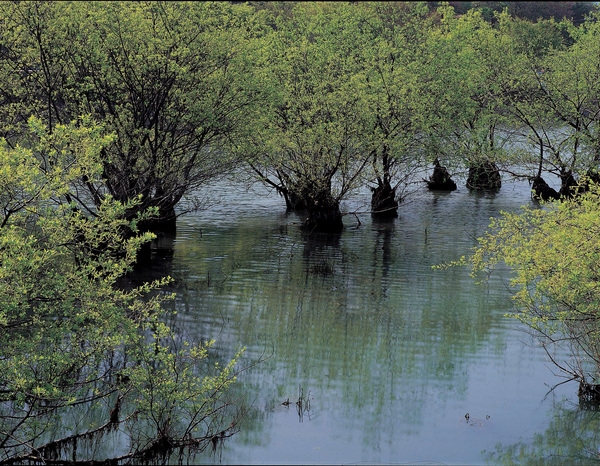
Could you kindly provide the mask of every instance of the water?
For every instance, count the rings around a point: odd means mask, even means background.
[[[564,379],[554,373],[545,354],[514,320],[504,315],[512,310],[507,284],[508,270],[495,275],[485,285],[477,285],[465,267],[434,271],[431,266],[456,259],[469,252],[494,216],[530,203],[528,183],[506,181],[498,194],[478,194],[463,188],[451,193],[420,192],[400,207],[399,218],[387,223],[373,223],[365,210],[369,192],[361,193],[346,203],[345,228],[341,236],[304,237],[299,230],[300,216],[286,213],[283,200],[263,190],[247,192],[223,183],[203,193],[217,202],[207,210],[180,218],[172,255],[166,268],[176,280],[177,325],[199,339],[216,339],[215,354],[225,362],[242,346],[247,348],[240,365],[263,359],[240,375],[236,390],[245,395],[249,410],[239,432],[216,454],[204,453],[197,462],[224,464],[437,464],[533,463],[546,455],[568,450],[581,457],[583,449],[569,442],[568,434],[548,436],[548,430],[582,428],[578,431],[592,451],[597,444],[584,426],[596,425],[596,414],[576,410],[576,383],[567,383],[549,390]],[[560,423],[560,419],[576,414],[576,421]],[[302,397],[302,410],[294,403]]]

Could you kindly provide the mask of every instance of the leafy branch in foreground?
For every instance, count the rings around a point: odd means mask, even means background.
[[[136,200],[124,204],[107,197],[93,213],[77,209],[75,181],[84,173],[99,180],[99,155],[107,136],[88,120],[80,125],[57,125],[49,135],[37,120],[30,120],[31,137],[26,146],[12,148],[0,142],[0,205],[3,217],[0,226],[0,462],[7,464],[30,462],[85,462],[167,461],[172,453],[199,451],[236,432],[235,400],[227,398],[227,389],[236,379],[234,365],[241,352],[223,367],[207,363],[212,342],[193,344],[165,324],[163,302],[173,297],[161,291],[168,278],[125,291],[116,286],[116,280],[132,268],[138,248],[153,237],[152,233],[138,234],[136,224],[143,216],[127,221],[125,213],[135,207]]]
[[[531,329],[543,346],[554,364],[572,377],[580,381],[580,392],[599,383],[600,373],[600,188],[593,184],[588,191],[574,198],[543,205],[542,208],[525,208],[519,213],[503,213],[500,218],[493,219],[488,232],[479,240],[479,244],[474,253],[468,260],[474,272],[492,271],[503,262],[512,270],[511,284],[514,289],[513,299],[517,310],[514,316]],[[552,351],[552,347],[566,349],[568,355],[565,361],[557,359]]]

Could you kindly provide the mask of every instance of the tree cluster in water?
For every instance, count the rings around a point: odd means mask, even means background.
[[[157,218],[143,222],[144,229],[175,229],[176,207],[200,187],[225,174],[244,173],[280,192],[288,208],[305,211],[307,228],[337,232],[342,228],[340,202],[353,190],[370,185],[373,215],[396,216],[398,204],[438,159],[458,181],[468,177],[466,185],[475,189],[499,189],[501,173],[533,179],[552,174],[562,179],[563,188],[583,174],[595,173],[597,145],[594,124],[598,111],[595,71],[596,24],[592,2],[528,2],[537,5],[536,22],[519,2],[456,2],[460,15],[450,6],[433,2],[273,2],[133,5],[124,2],[4,5],[2,68],[3,75],[2,135],[13,145],[26,138],[26,121],[32,114],[42,120],[49,130],[88,115],[116,138],[102,149],[102,171],[100,179],[81,177],[74,200],[83,211],[94,210],[108,195],[122,203],[139,196],[140,204],[128,214],[153,207],[159,210]]]
[[[510,8],[495,12],[479,1],[459,15],[451,5],[426,2],[0,2],[0,89],[0,263],[0,348],[0,462],[47,461],[67,456],[74,462],[93,459],[97,442],[115,430],[131,432],[127,451],[106,453],[112,460],[149,459],[158,452],[202,450],[235,433],[237,420],[225,391],[235,378],[235,359],[216,366],[206,363],[211,343],[187,342],[165,323],[163,281],[128,290],[118,286],[118,279],[130,271],[140,247],[158,230],[173,229],[184,197],[190,207],[202,207],[193,194],[219,177],[233,175],[265,184],[280,193],[287,209],[305,212],[305,229],[338,233],[343,228],[341,202],[349,193],[369,185],[371,214],[394,218],[403,199],[414,188],[456,190],[458,181],[475,190],[501,190],[502,174],[531,180],[534,195],[542,199],[567,198],[577,192],[581,179],[597,180],[600,146],[597,121],[600,116],[600,25],[589,1],[579,4],[577,22],[560,16],[532,21],[511,14]],[[547,186],[546,176],[557,176],[562,184],[558,191]]]

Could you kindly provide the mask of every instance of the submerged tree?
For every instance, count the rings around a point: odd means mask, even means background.
[[[367,162],[370,151],[369,142],[363,139],[365,119],[363,96],[353,78],[356,67],[356,43],[354,34],[359,26],[358,10],[347,3],[298,3],[294,8],[290,18],[278,23],[273,35],[269,57],[270,84],[274,92],[271,104],[257,128],[248,151],[255,155],[249,162],[264,184],[272,186],[284,197],[289,210],[307,211],[305,226],[310,231],[340,232],[343,226],[340,202],[348,192],[362,184],[361,174]]]
[[[400,189],[406,189],[416,172],[423,169],[427,162],[421,137],[428,122],[429,94],[422,92],[423,73],[422,58],[427,52],[424,47],[431,25],[428,9],[424,2],[374,2],[365,4],[365,8],[373,13],[373,17],[364,16],[372,28],[369,40],[363,40],[363,51],[357,79],[364,79],[366,110],[370,123],[363,137],[372,142],[372,169],[375,186],[372,190],[371,209],[373,216],[392,217],[397,216]]]
[[[543,125],[545,150],[544,158],[540,162],[546,170],[557,175],[561,181],[560,194],[567,196],[572,195],[577,188],[577,178],[584,177],[597,178],[600,168],[600,133],[597,126],[600,121],[600,42],[600,25],[594,21],[585,24],[577,28],[567,23],[569,31],[575,42],[570,47],[551,51],[543,62],[542,68],[536,74],[540,97],[540,105],[549,117],[550,124]]]
[[[516,63],[521,62],[512,74],[513,78],[507,87],[505,108],[512,118],[516,136],[521,140],[521,156],[516,158],[521,166],[526,168],[533,183],[534,196],[547,199],[574,195],[579,177],[597,177],[599,151],[597,125],[600,109],[598,105],[598,39],[597,24],[592,22],[577,28],[565,21],[559,23],[545,22],[545,36],[553,37],[549,32],[565,31],[574,43],[568,47],[555,39],[539,49],[528,50],[523,44]],[[523,27],[508,17],[501,17],[499,27],[518,38],[513,31],[518,25],[520,31]],[[549,188],[542,175],[546,173],[554,174],[560,181],[561,185],[558,191]]]
[[[431,57],[427,63],[427,80],[424,91],[432,95],[430,137],[438,152],[437,157],[446,161],[447,165],[465,168],[467,172],[467,186],[474,189],[486,189],[495,190],[501,187],[500,164],[506,160],[506,152],[503,147],[508,137],[503,131],[508,117],[502,110],[504,83],[512,78],[514,54],[514,45],[508,36],[487,23],[479,11],[471,10],[461,17],[456,17],[452,8],[441,7],[437,10],[441,16],[439,27],[432,31],[427,48]]]
[[[0,141],[0,343],[0,460],[3,464],[69,461],[72,465],[101,461],[112,464],[121,461],[166,458],[175,451],[200,451],[235,433],[236,417],[230,410],[226,389],[235,380],[234,360],[221,366],[208,364],[209,342],[189,343],[165,323],[162,302],[170,297],[159,292],[166,279],[129,290],[116,288],[116,280],[130,269],[140,245],[152,237],[151,233],[123,236],[124,229],[137,232],[137,224],[153,211],[128,220],[125,213],[136,206],[105,197],[93,216],[83,214],[69,198],[74,183],[84,176],[96,182],[102,174],[102,150],[113,138],[104,136],[102,129],[84,118],[79,125],[55,125],[51,134],[39,120],[31,119],[28,147],[8,145],[4,139]]]

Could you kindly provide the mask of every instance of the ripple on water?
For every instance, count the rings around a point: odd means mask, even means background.
[[[555,410],[544,395],[557,379],[547,368],[545,355],[505,314],[511,310],[504,273],[482,286],[474,283],[467,269],[432,270],[433,265],[455,260],[468,253],[487,228],[490,218],[503,210],[514,211],[530,201],[528,183],[506,183],[498,194],[476,194],[464,188],[443,195],[424,191],[400,206],[399,217],[392,222],[374,223],[365,211],[364,193],[345,202],[344,209],[355,214],[344,216],[345,230],[339,237],[320,242],[299,233],[299,216],[286,213],[283,199],[214,186],[220,202],[201,212],[180,219],[172,269],[186,285],[177,296],[178,322],[187,330],[205,338],[216,338],[219,355],[224,358],[247,345],[246,362],[268,353],[268,359],[239,376],[240,388],[253,403],[247,424],[224,446],[223,463],[269,463],[436,462],[481,464],[484,451],[495,451],[499,442],[510,444],[543,432]],[[312,412],[301,420],[294,409],[281,409],[283,400],[297,396],[300,386],[312,393]],[[467,411],[473,420],[484,419],[479,429],[464,420]]]

